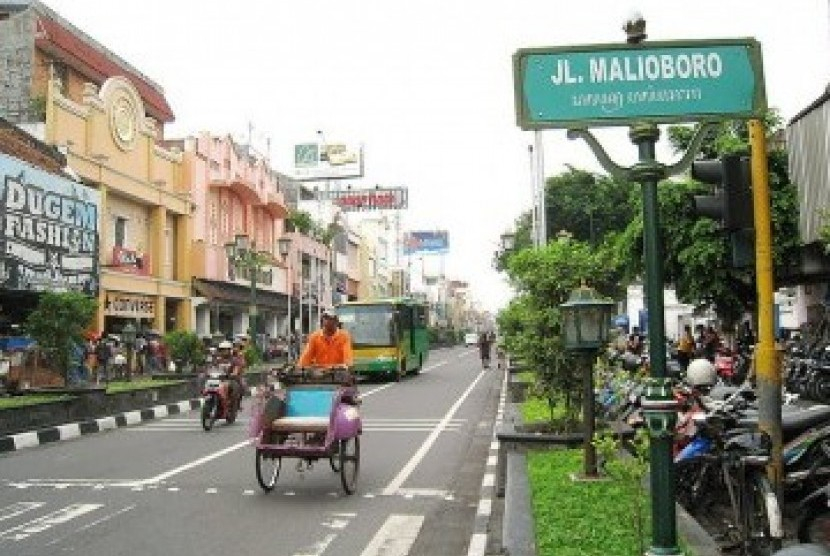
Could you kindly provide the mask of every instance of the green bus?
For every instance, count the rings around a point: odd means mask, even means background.
[[[429,350],[427,323],[427,305],[423,302],[409,297],[399,297],[367,301],[352,301],[339,304],[336,308],[338,317],[343,327],[350,333],[352,340],[356,373],[365,376],[381,376],[398,381],[408,373],[419,373],[427,359]]]

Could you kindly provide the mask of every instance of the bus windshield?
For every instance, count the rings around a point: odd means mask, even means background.
[[[374,346],[389,346],[397,344],[394,335],[394,310],[392,306],[386,305],[343,305],[338,308],[338,317],[344,328],[350,333],[353,345]]]

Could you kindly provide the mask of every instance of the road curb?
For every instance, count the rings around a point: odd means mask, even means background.
[[[488,542],[490,538],[491,520],[496,492],[496,486],[497,464],[499,448],[499,443],[496,432],[504,417],[504,412],[506,401],[506,372],[500,391],[497,411],[491,433],[491,440],[479,497],[473,529],[468,547],[467,556],[485,556],[488,552]]]
[[[48,427],[34,431],[19,433],[0,437],[0,454],[39,446],[44,444],[77,438],[81,436],[143,423],[148,421],[186,412],[201,407],[203,402],[202,398],[194,398],[187,400],[130,411],[106,417]]]

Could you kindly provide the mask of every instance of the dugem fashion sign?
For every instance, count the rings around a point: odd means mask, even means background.
[[[717,40],[656,42],[633,45],[597,45],[521,49],[513,56],[516,109],[518,124],[524,129],[565,128],[624,125],[637,121],[661,123],[684,121],[711,121],[736,118],[763,117],[766,107],[760,44],[752,38]]]
[[[96,190],[31,166],[14,158],[0,154],[0,222],[3,232],[0,242],[0,286],[9,289],[41,291],[47,290],[96,292],[98,287],[98,211],[100,196]]]

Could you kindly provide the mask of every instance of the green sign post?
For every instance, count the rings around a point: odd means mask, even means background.
[[[522,129],[564,128],[623,125],[646,121],[657,123],[699,121],[755,117],[762,117],[766,104],[760,46],[754,39],[715,40],[657,42],[644,45],[632,44],[520,49],[513,57],[517,120]]]
[[[641,19],[626,23],[627,44],[521,49],[513,56],[517,122],[522,129],[566,128],[570,138],[584,138],[605,170],[615,176],[638,183],[642,186],[645,282],[650,346],[665,346],[663,251],[658,204],[658,181],[688,169],[706,134],[722,119],[763,119],[766,109],[760,45],[754,39],[740,39],[643,43],[646,22]],[[666,373],[666,354],[664,348],[650,351],[650,373],[642,403],[644,417],[650,436],[650,475],[652,506],[652,541],[647,556],[680,556],[677,539],[672,445],[677,416],[671,380]],[[701,122],[682,159],[669,167],[654,159],[660,123]],[[588,127],[630,125],[629,137],[638,148],[638,162],[628,169],[613,162]]]

